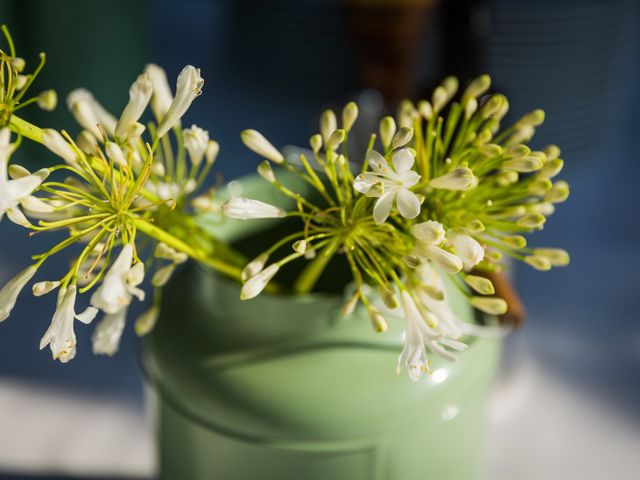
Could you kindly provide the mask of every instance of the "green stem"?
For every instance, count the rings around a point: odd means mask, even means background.
[[[11,115],[9,126],[12,131],[38,143],[43,143],[43,130],[40,128],[20,118],[15,115]]]
[[[308,293],[312,290],[331,259],[339,247],[342,243],[342,237],[336,236],[325,249],[321,251],[315,259],[307,265],[307,266],[296,280],[293,288],[295,293],[303,294]]]
[[[140,218],[132,217],[133,223],[137,229],[157,240],[163,242],[169,246],[188,255],[192,258],[230,277],[240,281],[241,277],[241,268],[229,264],[221,260],[210,257],[205,253],[200,250],[195,249],[180,239],[144,220]]]

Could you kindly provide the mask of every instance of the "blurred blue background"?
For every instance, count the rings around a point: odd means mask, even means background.
[[[640,169],[635,138],[640,107],[640,2],[632,0],[413,1],[413,14],[374,10],[389,2],[334,0],[86,1],[0,0],[0,22],[9,24],[19,50],[28,62],[35,62],[37,51],[47,51],[49,63],[35,88],[55,88],[62,100],[72,88],[84,85],[115,113],[126,104],[128,87],[147,62],[159,63],[173,79],[185,64],[199,65],[206,82],[203,95],[195,102],[186,119],[206,129],[223,145],[217,166],[226,181],[254,170],[257,160],[242,147],[238,133],[245,128],[258,128],[276,145],[305,144],[322,109],[356,98],[363,102],[371,116],[392,110],[395,101],[429,91],[444,75],[458,74],[463,82],[482,72],[492,75],[494,88],[510,97],[512,119],[534,108],[544,108],[548,119],[535,136],[535,145],[559,144],[572,194],[531,243],[565,247],[572,255],[572,266],[541,274],[518,264],[514,276],[529,313],[529,322],[507,340],[503,371],[497,385],[487,478],[635,478],[638,464],[634,454],[640,447],[640,332],[638,279],[640,224],[636,194]],[[51,301],[23,296],[11,318],[0,325],[0,471],[15,479],[20,471],[50,478],[55,474],[147,477],[153,470],[153,455],[144,418],[143,384],[137,358],[137,341],[130,324],[115,358],[95,357],[90,352],[90,328],[78,327],[78,356],[66,366],[52,361],[48,351],[37,351],[39,340],[50,321]],[[31,253],[45,249],[54,239],[28,236],[6,220],[0,224],[0,283],[16,274]],[[84,443],[71,424],[62,436],[53,418],[67,418],[69,407],[83,414],[76,426],[101,427],[112,442],[88,441],[83,454],[64,451],[63,442]],[[62,101],[53,115],[29,111],[30,120],[77,130]],[[39,148],[24,149],[20,153],[22,161],[45,165],[49,157]],[[611,431],[590,423],[600,416]],[[27,440],[25,432],[38,436],[38,441]],[[395,21],[401,29],[386,28]]]

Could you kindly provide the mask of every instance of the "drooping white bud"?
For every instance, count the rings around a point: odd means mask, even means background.
[[[98,141],[94,135],[90,131],[86,130],[82,130],[76,139],[76,144],[81,151],[88,154],[95,154],[98,146]]]
[[[249,129],[243,131],[241,134],[241,138],[244,144],[251,150],[259,155],[272,161],[277,164],[282,164],[284,161],[284,156],[259,132],[255,130]]]
[[[162,287],[167,284],[174,272],[176,267],[175,263],[171,263],[162,267],[156,271],[152,278],[151,283],[154,287]]]
[[[388,329],[388,325],[384,317],[376,308],[371,305],[369,305],[367,309],[372,326],[375,332],[380,333],[385,333]]]
[[[32,289],[33,295],[37,297],[42,296],[49,293],[60,285],[60,281],[44,281],[33,284]]]
[[[266,286],[276,274],[279,269],[279,264],[272,264],[247,280],[242,287],[240,297],[243,300],[254,298],[263,291]]]
[[[274,218],[281,218],[286,216],[286,211],[273,205],[257,200],[240,197],[234,197],[223,204],[222,208],[223,214],[230,218],[241,219]]]
[[[424,222],[418,223],[411,227],[412,234],[421,241],[434,245],[438,245],[442,243],[445,237],[446,232],[442,224],[436,221],[430,220]]]
[[[135,125],[143,114],[149,102],[153,91],[151,82],[147,74],[140,74],[129,90],[129,101],[119,119],[115,129],[115,136],[120,139],[134,138],[133,136],[138,130]]]
[[[301,254],[301,255],[305,253],[307,248],[307,241],[305,240],[299,240],[295,242],[294,243],[292,247],[295,252]]]
[[[447,235],[454,247],[456,256],[462,260],[465,270],[470,270],[483,260],[485,253],[483,246],[471,236],[466,234],[449,231]]]
[[[269,258],[269,254],[265,252],[254,259],[247,264],[244,268],[241,274],[241,278],[244,283],[250,278],[254,276],[261,271],[262,271],[265,265]]]
[[[175,126],[186,112],[195,98],[201,94],[204,81],[200,75],[200,70],[188,64],[181,72],[178,77],[176,87],[176,94],[167,112],[160,123],[157,133],[158,138],[164,136],[169,130]]]
[[[121,167],[126,167],[128,164],[123,152],[119,145],[111,141],[107,141],[105,145],[105,149],[108,157],[112,162]]]

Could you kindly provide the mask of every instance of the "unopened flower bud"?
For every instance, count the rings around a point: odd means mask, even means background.
[[[26,84],[29,77],[30,76],[24,75],[18,75],[15,80],[16,90],[19,91],[23,89]]]
[[[433,179],[428,184],[434,188],[450,190],[468,190],[474,188],[477,184],[478,180],[470,169],[465,167],[460,167],[449,173]]]
[[[389,148],[389,147],[396,132],[396,125],[395,121],[393,117],[387,116],[382,119],[379,126],[380,136],[381,141],[385,149]]]
[[[440,112],[444,107],[448,101],[448,97],[447,92],[442,86],[438,86],[433,92],[432,97],[432,103],[434,112]]]
[[[160,312],[158,307],[154,306],[142,313],[136,320],[134,325],[134,329],[136,334],[141,337],[149,333],[154,327],[157,322]]]
[[[478,219],[474,219],[466,225],[465,230],[472,234],[476,234],[485,231],[485,227],[483,223],[479,220]]]
[[[322,138],[325,143],[329,140],[330,137],[337,128],[337,122],[335,113],[332,110],[328,109],[322,113],[320,120],[320,130]]]
[[[413,128],[414,120],[418,117],[418,113],[412,102],[408,100],[403,100],[400,105],[397,117],[400,128]]]
[[[492,117],[498,112],[499,112],[505,97],[500,94],[495,94],[490,97],[482,106],[480,112],[481,117],[485,120]]]
[[[541,228],[546,221],[546,217],[540,214],[536,213],[528,213],[516,221],[517,225],[522,227],[534,229]]]
[[[279,264],[272,264],[247,280],[242,287],[240,297],[243,300],[254,298],[263,291],[266,286],[279,270]]]
[[[344,141],[346,137],[346,133],[344,129],[337,129],[331,134],[329,138],[326,142],[326,150],[336,150],[339,145]]]
[[[263,179],[272,184],[276,182],[276,179],[273,170],[269,161],[265,160],[258,165],[257,170],[259,174]]]
[[[60,281],[44,281],[36,283],[32,286],[33,295],[37,297],[42,296],[49,293],[60,285]]]
[[[526,156],[528,157],[523,157],[507,160],[502,164],[502,168],[514,170],[521,173],[527,173],[532,172],[538,170],[543,167],[543,162],[535,156]]]
[[[392,309],[392,310],[398,307],[399,304],[396,296],[393,290],[390,285],[378,285],[378,290],[380,297],[387,308]]]
[[[57,104],[57,95],[55,91],[50,89],[42,92],[38,95],[37,99],[37,103],[40,109],[47,111],[52,111],[56,108]]]
[[[481,146],[477,149],[484,155],[490,157],[496,157],[501,155],[503,150],[501,146],[491,143],[487,143]]]
[[[343,108],[342,115],[342,124],[343,128],[346,132],[350,131],[358,116],[358,108],[356,102],[350,102]]]
[[[547,178],[537,178],[528,186],[528,190],[532,195],[542,196],[552,188],[552,182]]]
[[[505,300],[501,298],[497,297],[477,297],[475,296],[470,298],[470,303],[479,310],[480,310],[491,315],[501,315],[507,312],[508,306]]]
[[[205,160],[208,165],[212,165],[215,161],[219,153],[220,147],[218,142],[214,140],[208,140],[207,147],[205,153]]]
[[[491,83],[490,76],[485,74],[478,77],[471,81],[465,90],[462,97],[462,102],[464,105],[469,98],[477,98],[484,94],[490,87]]]
[[[411,139],[413,135],[413,128],[409,127],[401,127],[396,133],[393,138],[391,145],[393,149],[405,146]]]
[[[323,143],[322,136],[319,134],[314,134],[314,135],[310,137],[309,143],[314,153],[318,153],[319,152],[321,148]]]
[[[13,69],[19,73],[23,71],[26,66],[26,63],[24,59],[20,57],[11,57],[10,60],[10,64]]]
[[[495,293],[495,289],[491,281],[487,278],[479,276],[473,275],[466,275],[463,280],[474,290],[478,293],[485,295],[491,295]]]
[[[504,153],[506,158],[516,158],[528,156],[532,152],[528,146],[521,144],[517,144],[513,145],[506,149]]]
[[[255,130],[249,129],[243,131],[241,134],[241,138],[244,144],[251,150],[259,155],[272,161],[277,164],[280,164],[284,162],[284,157],[261,133]]]
[[[544,199],[549,202],[555,203],[559,203],[563,202],[568,198],[569,194],[569,185],[564,181],[559,181],[555,183],[550,191],[546,193]]]
[[[261,254],[257,257],[252,260],[246,265],[241,273],[241,278],[243,282],[246,282],[247,280],[263,270],[264,267],[269,258],[269,254],[265,252]]]
[[[418,110],[421,116],[422,115],[426,120],[430,120],[433,116],[433,109],[431,103],[425,100],[423,100],[418,103]]]
[[[540,125],[544,122],[545,116],[545,112],[541,109],[536,109],[520,118],[515,124],[516,128],[531,127],[536,127]]]
[[[373,329],[378,333],[383,333],[387,331],[388,327],[387,323],[385,319],[379,311],[372,306],[369,306],[368,309],[369,316]]]
[[[552,160],[557,159],[560,155],[561,151],[559,147],[557,145],[551,144],[544,148],[543,151],[545,154],[548,160]]]
[[[556,248],[537,248],[533,250],[534,256],[539,257],[543,257],[549,260],[550,264],[555,267],[560,267],[567,266],[570,262],[570,258],[569,254],[565,250]]]
[[[300,254],[304,254],[307,248],[307,244],[306,240],[299,240],[295,242],[294,243],[292,247],[295,252]]]
[[[535,255],[531,255],[533,256],[528,256],[524,258],[525,262],[534,268],[540,271],[546,271],[550,270],[552,266],[550,261],[546,257]]]
[[[549,160],[545,163],[540,171],[539,175],[543,177],[549,178],[553,178],[559,174],[562,170],[564,165],[564,161],[559,158],[555,158]]]
[[[514,235],[512,236],[505,236],[501,237],[502,242],[508,246],[514,249],[521,249],[527,246],[527,242],[524,236],[518,235]]]
[[[167,284],[175,270],[176,267],[174,263],[165,266],[157,270],[152,278],[151,283],[154,287],[161,287]]]
[[[477,110],[478,108],[478,103],[476,99],[472,97],[468,99],[464,107],[464,115],[466,120],[470,119]]]

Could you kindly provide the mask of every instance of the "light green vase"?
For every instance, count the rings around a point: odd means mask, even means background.
[[[487,393],[501,349],[499,340],[474,340],[455,364],[434,358],[434,373],[413,384],[404,372],[396,376],[395,363],[402,348],[403,319],[391,319],[388,333],[374,334],[365,312],[358,310],[346,319],[339,316],[342,296],[315,294],[302,297],[262,295],[250,301],[239,301],[239,286],[195,264],[180,271],[165,292],[164,310],[155,330],[144,340],[143,365],[158,398],[158,436],[161,479],[203,479],[236,480],[260,479],[297,480],[469,480],[481,476]],[[455,290],[449,290],[453,309],[462,317],[471,322],[473,313]],[[233,223],[217,233],[231,241],[244,230]],[[254,179],[244,182],[255,198],[264,196]]]

